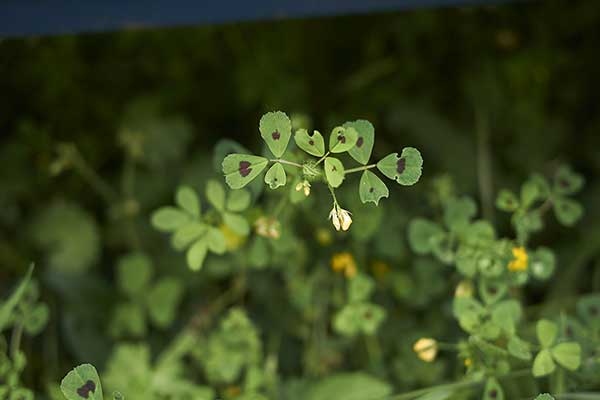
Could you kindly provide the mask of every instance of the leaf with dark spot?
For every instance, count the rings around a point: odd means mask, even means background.
[[[68,400],[80,400],[84,399],[91,400],[103,400],[103,393],[98,374],[95,368],[90,364],[83,364],[70,371],[61,382],[61,391]]]
[[[233,189],[240,189],[249,183],[261,173],[266,167],[268,163],[268,159],[259,156],[240,154],[230,154],[223,160],[222,167],[227,184]]]
[[[358,137],[355,146],[348,151],[351,157],[352,157],[358,162],[365,165],[369,162],[374,144],[374,138],[375,134],[373,125],[368,120],[358,120],[350,122],[346,122],[343,127],[355,129],[358,133]]]
[[[309,154],[314,156],[321,157],[325,154],[325,149],[324,138],[319,132],[315,130],[311,136],[306,129],[300,129],[295,132],[294,139],[298,147],[303,150]]]
[[[371,202],[378,206],[379,199],[389,197],[389,191],[387,187],[383,181],[376,175],[370,171],[366,170],[362,174],[359,185],[359,194],[360,198],[363,203]]]

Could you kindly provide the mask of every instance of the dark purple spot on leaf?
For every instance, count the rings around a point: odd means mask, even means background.
[[[356,147],[361,148],[364,142],[364,141],[363,137],[359,137],[356,143]]]
[[[314,145],[314,141],[312,140],[313,139],[309,140],[308,144],[309,142],[309,145],[313,146],[311,145]]]
[[[346,141],[346,140],[345,136],[340,134],[339,136],[338,134],[337,140],[338,138],[338,142],[345,143]]]
[[[96,388],[95,384],[92,380],[88,380],[84,385],[77,389],[77,393],[80,397],[85,398],[89,398],[89,393],[91,392],[95,392]]]
[[[496,287],[492,286],[488,288],[488,292],[492,295],[493,295],[497,294],[498,290]]]
[[[272,135],[273,140],[279,140],[281,136],[281,135],[277,130],[273,132]]]
[[[373,193],[374,192],[374,188],[372,186],[369,190],[370,193]]]
[[[365,319],[370,320],[373,316],[373,315],[371,311],[372,310],[367,310],[364,315]]]
[[[241,176],[244,177],[248,176],[252,170],[252,168],[250,168],[251,164],[250,162],[246,161],[241,161],[239,164],[239,171]]]
[[[489,397],[494,398],[498,397],[497,396],[497,391],[496,389],[492,389],[488,394],[489,394]]]
[[[397,172],[400,174],[402,174],[405,169],[406,165],[406,160],[403,158],[399,158],[397,162]]]
[[[332,172],[335,171],[337,171],[337,169],[334,165],[332,168]]]

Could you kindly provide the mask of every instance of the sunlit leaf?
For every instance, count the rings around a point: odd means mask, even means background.
[[[160,231],[169,232],[175,231],[177,229],[190,221],[190,216],[181,210],[177,208],[170,206],[166,206],[158,209],[152,213],[151,220],[153,227]]]
[[[209,227],[206,237],[206,242],[209,250],[217,254],[223,254],[226,250],[226,241],[222,231],[217,228]]]
[[[175,249],[180,250],[185,248],[194,241],[203,235],[208,229],[208,225],[198,222],[191,222],[177,229],[172,237],[172,244]]]
[[[146,254],[139,252],[134,252],[126,255],[120,258],[117,265],[117,274],[119,286],[123,292],[131,296],[134,296],[142,292],[146,287],[150,281],[152,274],[152,261]]]
[[[271,189],[275,189],[286,184],[286,174],[284,169],[281,163],[276,162],[267,172],[264,179]]]
[[[532,370],[534,377],[539,377],[547,375],[553,372],[556,366],[552,358],[551,353],[549,349],[542,349],[537,355],[534,360]]]
[[[325,154],[325,148],[324,139],[320,132],[314,130],[311,136],[306,129],[300,129],[296,131],[294,137],[295,141],[299,148],[310,154],[314,156],[321,157]]]
[[[242,216],[238,214],[230,213],[227,212],[223,214],[224,222],[233,232],[240,235],[245,236],[249,234],[250,228],[248,221]]]
[[[187,186],[182,186],[177,189],[176,196],[176,204],[183,209],[192,215],[196,217],[200,216],[200,201],[197,194],[191,187]]]
[[[189,248],[186,254],[187,262],[190,269],[196,271],[200,269],[203,264],[206,257],[208,248],[206,240],[200,239]]]
[[[347,122],[343,125],[346,128],[354,128],[358,134],[355,146],[348,151],[351,157],[361,164],[366,165],[369,161],[373,147],[375,134],[373,125],[368,120],[355,120],[357,121]]]
[[[260,132],[263,139],[267,144],[272,153],[277,157],[281,157],[284,153],[286,149],[291,136],[291,122],[287,115],[280,111],[275,112],[269,112],[263,115],[260,120],[259,127]]]
[[[563,342],[565,343],[560,343],[553,347],[551,350],[552,355],[558,364],[567,369],[573,371],[577,370],[581,364],[581,348],[579,343],[573,342]]]
[[[225,207],[225,202],[226,196],[225,189],[221,183],[211,178],[206,184],[205,191],[205,195],[209,203],[216,209],[220,211],[223,211]]]
[[[353,128],[345,128],[340,126],[333,129],[330,135],[329,142],[329,149],[331,153],[340,153],[348,151],[355,146],[358,138],[358,132]]]
[[[233,189],[239,189],[245,186],[258,176],[266,167],[268,163],[268,159],[263,157],[251,155],[239,154],[230,154],[223,160],[222,167],[228,185]]]
[[[177,316],[176,312],[183,293],[183,286],[180,280],[172,277],[162,279],[150,289],[146,298],[146,302],[150,318],[156,326],[164,328],[169,326]]]
[[[509,340],[507,344],[507,349],[510,354],[515,357],[526,361],[530,360],[532,356],[529,343],[522,340],[516,336],[512,336]]]
[[[404,148],[400,156],[396,153],[391,153],[377,163],[377,168],[387,177],[395,180],[402,185],[413,185],[418,181],[422,173],[422,168],[423,160],[420,153],[416,148],[409,147]]]
[[[61,383],[61,390],[68,400],[80,400],[84,399],[93,400],[103,400],[103,392],[98,374],[95,368],[90,364],[83,364],[70,371],[63,379]]]
[[[251,200],[251,194],[248,190],[242,189],[237,190],[231,190],[228,195],[226,206],[227,210],[235,212],[240,212],[246,210],[250,206]]]
[[[330,157],[326,157],[324,164],[325,174],[328,182],[332,187],[336,188],[340,186],[343,181],[345,177],[344,171],[344,167],[340,160],[336,158]]]
[[[563,225],[568,226],[572,226],[582,217],[583,213],[583,208],[580,203],[574,200],[564,197],[556,197],[553,201],[553,209],[556,217],[559,222]]]
[[[363,203],[372,202],[377,206],[380,199],[385,197],[386,199],[389,195],[389,190],[385,184],[378,176],[371,172],[367,170],[365,170],[362,175],[360,180],[359,187],[359,194],[360,198]]]
[[[542,319],[538,321],[536,327],[536,331],[539,342],[543,348],[548,348],[553,344],[556,339],[558,331],[558,327],[556,323],[546,319]]]

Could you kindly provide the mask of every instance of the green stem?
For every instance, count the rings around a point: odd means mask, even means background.
[[[324,156],[319,159],[315,165],[319,165],[330,153],[330,151],[328,151]]]
[[[370,165],[369,165],[353,168],[345,170],[344,173],[347,174],[351,173],[358,172],[374,168],[376,167],[376,164],[372,164]]]
[[[332,186],[328,184],[328,188],[333,198],[334,204],[334,206],[339,206],[334,190]]]
[[[303,165],[290,161],[282,159],[272,159],[269,161],[274,162],[280,162],[278,163],[289,165],[300,168],[303,168]]]
[[[10,348],[11,352],[11,356],[13,360],[15,359],[20,348],[20,345],[23,332],[23,324],[19,322],[17,322],[14,327],[12,332]]]

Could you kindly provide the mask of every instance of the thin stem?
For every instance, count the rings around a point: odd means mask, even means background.
[[[376,167],[376,164],[372,164],[370,165],[362,166],[345,170],[344,173],[347,174],[351,173],[358,172],[374,168]]]
[[[330,151],[328,151],[324,156],[319,159],[315,165],[319,165],[330,153]]]
[[[10,348],[11,352],[11,356],[13,360],[15,359],[20,348],[20,345],[23,332],[23,324],[19,322],[14,326],[11,338]]]
[[[339,206],[334,190],[332,186],[328,184],[328,187],[331,194],[333,198],[334,204],[334,206]]]
[[[303,165],[290,161],[282,159],[272,159],[269,161],[274,162],[280,162],[278,163],[294,166],[299,168],[303,168]]]

